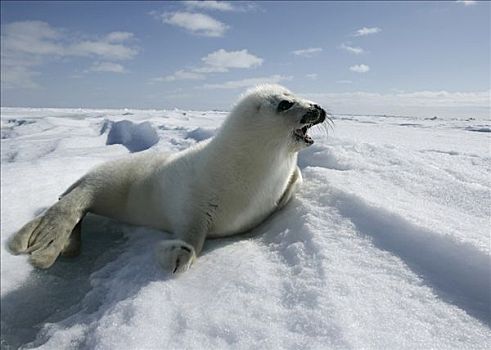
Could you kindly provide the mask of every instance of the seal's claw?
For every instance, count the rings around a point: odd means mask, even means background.
[[[16,233],[10,238],[7,244],[7,248],[12,254],[16,255],[27,252],[29,241],[32,234],[39,225],[41,221],[42,217],[39,217],[32,220],[25,225]]]
[[[159,243],[156,249],[156,253],[157,259],[161,267],[166,271],[170,273],[179,273],[187,271],[196,258],[195,250],[192,246],[181,240],[169,240],[167,241],[163,241]]]
[[[54,244],[50,244],[49,246],[43,249],[37,250],[32,253],[29,258],[29,262],[35,267],[43,269],[46,269],[52,266],[60,254],[60,248]]]

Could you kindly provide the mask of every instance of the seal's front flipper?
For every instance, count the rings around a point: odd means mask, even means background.
[[[74,228],[70,236],[68,241],[62,251],[61,254],[63,257],[67,257],[71,258],[76,257],[80,255],[81,249],[81,225],[82,219]]]
[[[33,266],[44,269],[50,267],[58,257],[62,251],[72,248],[76,251],[76,241],[79,231],[78,224],[87,211],[91,198],[90,193],[80,188],[76,188],[62,198],[45,212],[45,214],[33,220],[27,224],[12,237],[8,244],[9,250],[14,254],[30,254],[30,262]],[[71,236],[73,231],[75,235],[72,243]]]
[[[42,216],[36,218],[29,222],[25,225],[16,233],[10,238],[7,244],[7,247],[10,252],[15,255],[26,253],[27,251],[30,238],[33,232],[39,225],[41,221]]]
[[[39,268],[49,268],[55,261],[65,247],[69,245],[71,233],[81,218],[77,213],[69,210],[65,211],[55,205],[49,209],[45,215],[40,220],[39,224],[30,236],[27,249],[24,252],[31,255],[29,260],[32,265]]]
[[[301,185],[303,181],[302,175],[300,170],[298,165],[290,178],[286,188],[282,196],[278,202],[277,203],[277,209],[281,209],[292,199],[295,194],[295,193]]]

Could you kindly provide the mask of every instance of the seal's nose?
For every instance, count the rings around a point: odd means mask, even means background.
[[[300,122],[303,124],[310,123],[316,124],[324,122],[326,118],[326,113],[324,109],[323,109],[319,106],[315,104],[311,104],[309,109],[307,112],[302,118]]]

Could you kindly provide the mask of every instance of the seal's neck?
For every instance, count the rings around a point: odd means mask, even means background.
[[[240,104],[234,108],[224,122],[216,135],[216,141],[235,146],[246,148],[262,149],[268,153],[274,153],[283,149],[287,150],[292,139],[290,136],[292,131],[283,120],[262,114],[258,109],[246,104]]]
[[[296,164],[297,158],[297,152],[293,152],[289,146],[289,135],[284,131],[278,130],[278,125],[270,125],[266,122],[259,127],[253,120],[249,123],[239,122],[232,120],[227,120],[219,130],[217,134],[207,146],[214,149],[207,154],[212,155],[213,159],[208,159],[207,162],[222,173],[226,173],[232,176],[238,176],[246,181],[256,182],[267,178],[280,176],[284,173],[290,173]]]

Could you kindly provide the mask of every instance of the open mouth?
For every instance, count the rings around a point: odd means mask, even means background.
[[[299,129],[295,129],[294,132],[294,136],[297,141],[302,141],[309,145],[313,144],[314,143],[313,139],[307,134],[308,129],[314,124],[308,124]]]
[[[301,118],[300,122],[302,127],[294,130],[293,135],[296,141],[305,143],[308,146],[313,145],[314,141],[307,133],[310,128],[315,125],[319,124],[323,122],[327,119],[330,120],[325,111],[318,105],[314,105],[314,108],[310,110]]]

